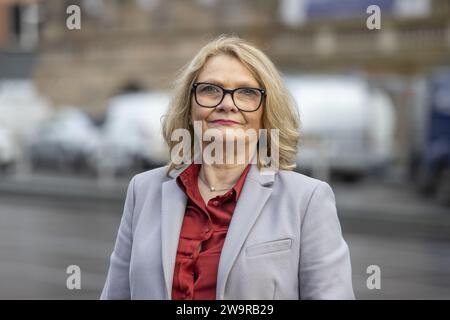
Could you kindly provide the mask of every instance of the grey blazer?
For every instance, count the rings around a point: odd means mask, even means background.
[[[257,166],[252,165],[242,190],[229,227],[219,262],[216,295],[216,299],[354,299],[350,257],[348,247],[342,235],[335,204],[334,193],[327,183],[295,172],[282,170],[272,175],[261,174]],[[174,180],[184,168],[172,171],[170,177],[165,176],[166,166],[135,175],[129,184],[122,217],[114,249],[110,258],[110,266],[101,299],[171,299],[172,283],[179,236],[187,201],[187,197]]]

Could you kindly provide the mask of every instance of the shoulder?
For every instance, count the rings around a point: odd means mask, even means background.
[[[312,201],[319,202],[329,202],[335,203],[336,199],[335,198],[334,192],[329,184],[325,181],[310,177],[294,171],[280,170],[275,180],[275,187],[280,194],[291,199],[295,202],[299,202],[303,205],[307,204],[304,208],[305,210]]]
[[[140,190],[148,190],[152,186],[160,186],[163,182],[172,179],[166,175],[167,170],[168,166],[160,167],[136,174],[131,180],[131,181],[134,186],[135,190],[139,191]]]
[[[331,188],[327,182],[314,178],[305,175],[294,171],[283,170],[279,170],[277,179],[279,184],[283,184],[284,186],[297,192],[301,191],[305,192],[310,193],[319,187],[324,188]]]
[[[301,209],[301,218],[303,220],[307,212],[315,212],[309,215],[318,221],[322,219],[328,219],[336,216],[336,200],[334,192],[331,187],[327,182],[292,171],[280,170],[278,176],[279,193],[293,202],[299,205]]]

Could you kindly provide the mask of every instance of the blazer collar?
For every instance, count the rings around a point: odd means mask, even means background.
[[[226,299],[225,294],[226,285],[231,269],[242,249],[247,238],[263,209],[272,192],[272,186],[275,179],[275,172],[261,172],[256,164],[252,164],[233,214],[233,217],[229,226],[228,230],[222,250],[219,263],[216,290],[216,299],[221,300]]]
[[[251,179],[263,186],[269,186],[274,182],[276,171],[271,170],[263,168],[260,170],[256,164],[251,164],[251,167],[246,179]],[[169,177],[176,179],[189,165],[188,163],[177,168],[172,169],[169,173]]]
[[[175,179],[189,166],[189,164],[185,164],[181,166],[173,169],[170,171],[168,175],[172,178]]]

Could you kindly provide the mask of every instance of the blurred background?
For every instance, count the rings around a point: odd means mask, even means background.
[[[168,152],[162,141],[160,120],[169,102],[171,84],[180,68],[208,41],[223,33],[236,34],[258,45],[277,65],[298,105],[302,122],[302,138],[297,159],[297,171],[329,182],[334,190],[344,235],[350,247],[355,292],[358,299],[450,299],[450,0],[170,0],[70,0],[0,0],[0,299],[97,299],[103,286],[121,215],[128,182],[134,174],[162,165],[168,160]],[[81,290],[68,290],[66,267],[77,264],[81,270]],[[381,10],[381,28],[372,30],[366,26],[369,5],[378,5]],[[381,289],[367,288],[367,267],[378,265],[381,271]],[[69,30],[66,24],[74,12],[66,10],[71,4],[80,7],[80,29]]]

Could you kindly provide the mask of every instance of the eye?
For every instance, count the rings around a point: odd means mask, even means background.
[[[201,93],[209,93],[207,94],[215,93],[219,93],[220,91],[221,90],[217,87],[213,85],[200,85],[199,88]]]
[[[259,93],[260,92],[256,90],[251,88],[243,88],[239,90],[240,93],[245,95],[248,96],[257,96]]]

